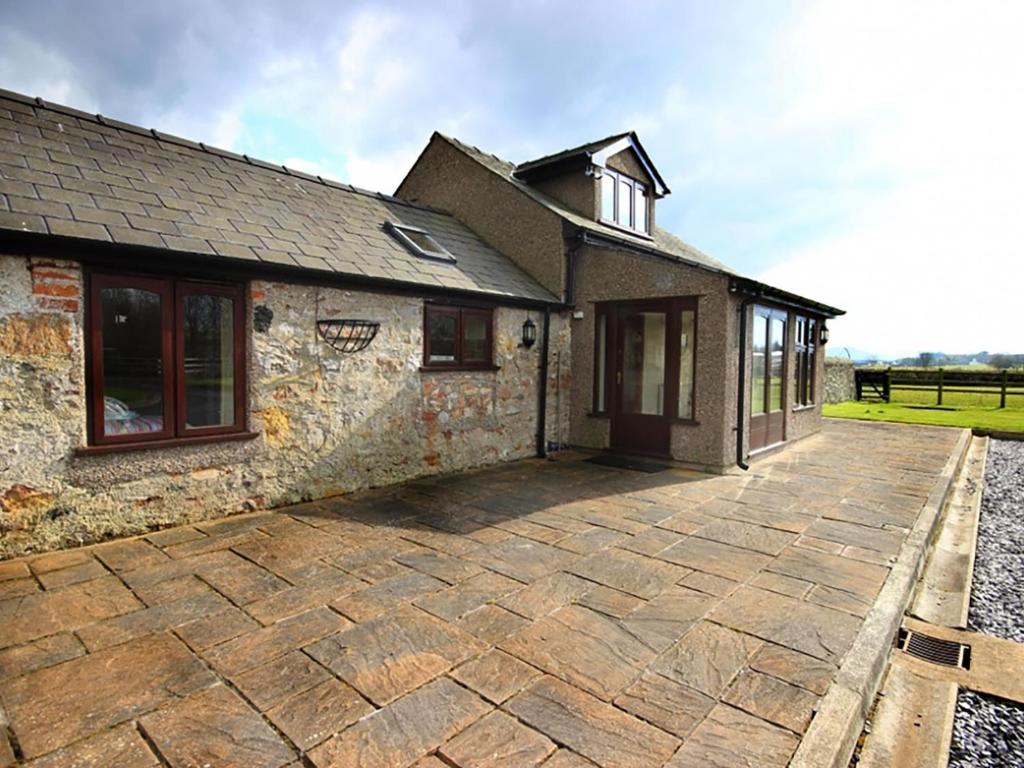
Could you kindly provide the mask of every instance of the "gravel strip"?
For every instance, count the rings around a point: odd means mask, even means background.
[[[1019,768],[1024,765],[1024,706],[1000,699],[961,689],[958,696],[948,768]]]
[[[985,486],[981,503],[977,550],[968,622],[969,629],[1024,643],[1024,442],[990,440],[985,475]]]

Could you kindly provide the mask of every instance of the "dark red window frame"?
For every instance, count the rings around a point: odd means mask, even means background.
[[[493,308],[487,308],[434,304],[426,303],[424,307],[424,352],[422,369],[434,371],[443,370],[493,370],[497,368],[493,362]],[[443,315],[455,318],[455,361],[431,362],[430,318],[434,315]],[[464,319],[470,315],[484,319],[486,330],[486,350],[483,360],[466,360],[463,353]]]
[[[246,434],[247,418],[247,359],[245,329],[246,306],[244,284],[125,274],[93,273],[88,276],[88,299],[86,319],[86,333],[88,341],[88,379],[87,394],[89,406],[88,432],[89,446],[129,446],[135,444],[175,443],[197,439]],[[103,354],[101,290],[112,287],[139,288],[156,293],[161,296],[163,427],[161,431],[108,435],[104,435]],[[196,294],[223,296],[234,301],[233,326],[234,402],[234,424],[188,428],[185,423],[184,328],[184,301],[186,296]]]
[[[813,406],[815,402],[817,343],[817,337],[820,320],[817,318],[797,315],[796,319],[795,340],[795,356],[796,363],[795,382],[796,386],[795,407],[800,408]]]

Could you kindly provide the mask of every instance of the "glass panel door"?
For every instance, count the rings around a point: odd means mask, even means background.
[[[758,415],[766,412],[767,368],[766,361],[767,327],[768,319],[764,315],[758,314],[756,310],[753,319],[752,352],[751,415]]]
[[[665,312],[640,311],[627,314],[622,322],[624,331],[621,400],[621,412],[627,414],[640,414],[658,416],[664,416],[666,324],[667,316]]]
[[[786,327],[786,321],[778,315],[774,315],[770,321],[771,331],[770,348],[771,352],[770,365],[769,412],[777,412],[782,410],[783,396],[783,370]]]
[[[680,335],[679,388],[677,410],[678,419],[690,419],[694,418],[693,409],[694,375],[695,327],[695,312],[691,310],[683,310],[680,315]]]
[[[98,291],[101,317],[103,424],[102,435],[108,436],[162,433],[170,426],[165,423],[164,325],[164,292],[125,285],[104,287]]]

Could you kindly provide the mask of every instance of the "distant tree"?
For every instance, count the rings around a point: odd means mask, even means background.
[[[1002,370],[1012,367],[1013,362],[1010,356],[1005,354],[997,353],[989,356],[989,364],[995,368]]]
[[[933,353],[927,352],[923,352],[918,355],[917,360],[917,364],[921,367],[928,367],[932,366],[934,361],[934,357]]]

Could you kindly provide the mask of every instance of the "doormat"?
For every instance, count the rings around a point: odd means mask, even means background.
[[[646,473],[656,473],[670,469],[669,465],[662,464],[626,456],[615,454],[601,454],[585,460],[587,462],[599,465],[629,470]]]

